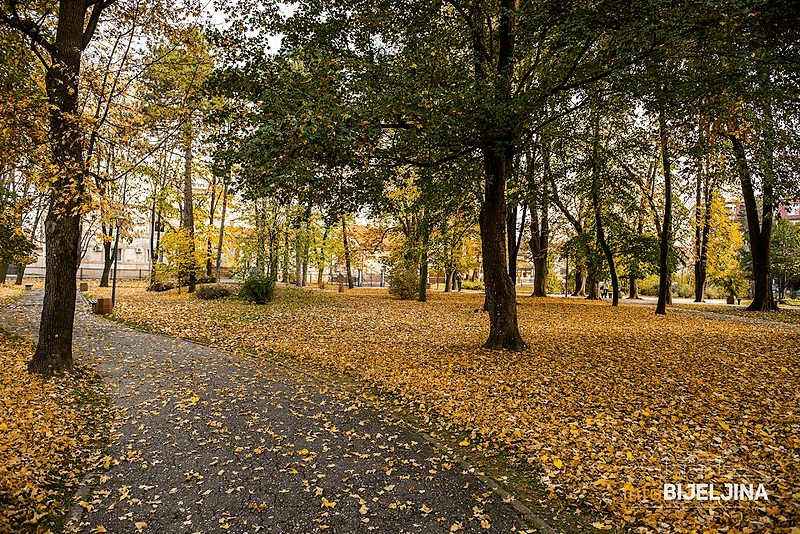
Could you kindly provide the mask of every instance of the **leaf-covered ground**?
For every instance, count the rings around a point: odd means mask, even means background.
[[[716,321],[681,312],[655,317],[649,308],[572,300],[517,298],[521,333],[532,348],[524,353],[490,352],[479,349],[488,334],[488,320],[481,310],[482,295],[432,293],[428,303],[394,300],[381,291],[355,291],[345,294],[287,290],[272,305],[256,306],[236,301],[201,301],[186,295],[146,293],[140,288],[118,288],[116,316],[155,330],[232,348],[289,354],[302,364],[351,374],[398,395],[451,428],[472,433],[459,444],[479,452],[505,445],[517,459],[537,467],[554,498],[590,503],[610,516],[611,524],[667,532],[796,532],[800,519],[800,430],[797,368],[800,357],[800,335],[796,329]],[[663,500],[665,483],[715,483],[718,496],[727,482],[765,487],[769,500],[720,502]]]
[[[93,373],[84,372],[69,376],[58,377],[46,382],[27,372],[27,364],[36,346],[0,330],[0,532],[17,532],[21,529],[44,533],[60,521],[84,471],[99,455],[104,435],[105,401],[102,397],[101,384]],[[17,297],[24,291],[17,287],[0,286],[0,305]]]

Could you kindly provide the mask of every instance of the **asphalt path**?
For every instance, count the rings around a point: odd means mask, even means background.
[[[450,532],[516,532],[530,528],[516,512],[465,468],[422,438],[373,408],[365,400],[288,367],[251,356],[235,354],[186,341],[134,330],[92,314],[83,298],[78,295],[74,337],[75,362],[97,369],[109,389],[114,417],[113,438],[106,458],[107,470],[95,476],[72,527],[84,532],[255,533]],[[43,293],[40,289],[0,309],[0,323],[5,329],[36,341]]]

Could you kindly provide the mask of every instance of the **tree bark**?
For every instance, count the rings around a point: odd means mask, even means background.
[[[217,250],[216,261],[216,273],[215,277],[216,283],[220,283],[221,279],[221,260],[223,244],[225,220],[226,220],[226,214],[228,190],[228,184],[227,180],[223,180],[223,199],[221,215],[220,228]]]
[[[639,299],[638,281],[635,277],[631,276],[629,279],[629,295],[628,299]]]
[[[514,351],[521,351],[527,347],[520,335],[517,319],[515,285],[508,273],[506,242],[506,207],[505,198],[506,186],[513,168],[515,136],[507,124],[501,124],[498,118],[481,128],[488,134],[485,145],[481,148],[485,175],[484,201],[479,217],[482,242],[482,254],[486,292],[485,307],[489,312],[490,332],[484,348],[494,350],[508,349]],[[515,19],[519,5],[519,0],[501,0],[497,44],[497,72],[492,81],[495,87],[497,105],[510,107],[512,96],[512,79],[514,71]],[[475,75],[479,84],[485,84],[489,66],[481,55],[483,47],[483,35],[477,24],[474,34]],[[495,134],[498,129],[507,131]]]
[[[772,280],[770,251],[773,211],[772,187],[764,181],[762,200],[762,219],[760,224],[754,188],[744,146],[737,133],[728,135],[732,144],[743,195],[753,262],[753,269],[754,291],[753,301],[747,311],[764,311],[777,309],[772,290]]]
[[[484,204],[481,210],[479,219],[482,241],[482,255],[484,259],[484,279],[486,290],[486,305],[488,309],[490,321],[490,334],[483,348],[494,350],[508,349],[514,351],[524,350],[526,346],[519,333],[517,318],[515,286],[509,275],[506,263],[505,209],[505,188],[513,160],[513,153],[510,146],[498,143],[494,148],[484,150],[484,168],[488,178],[485,185]]]
[[[702,177],[703,173],[698,174],[696,191],[695,226],[695,249],[696,259],[694,267],[695,281],[695,302],[699,303],[704,301],[704,294],[707,276],[708,241],[709,237],[710,229],[712,193],[708,181],[704,185]]]
[[[54,42],[46,47],[50,55],[51,63],[46,73],[45,82],[50,110],[50,140],[54,164],[58,172],[51,184],[51,194],[48,214],[45,220],[46,266],[45,290],[37,348],[28,367],[28,371],[48,377],[71,369],[73,365],[72,346],[76,292],[75,282],[78,266],[81,208],[84,204],[87,172],[84,159],[78,100],[79,78],[82,52],[92,36],[97,20],[106,5],[94,4],[91,16],[87,20],[86,11],[89,4],[83,0],[60,0],[58,12],[58,24]],[[42,39],[41,34],[37,33],[34,38]]]
[[[420,257],[420,271],[418,291],[418,300],[421,302],[427,302],[428,261],[429,231],[427,219],[425,215],[421,217],[419,229],[422,234],[421,250]]]
[[[350,251],[345,217],[343,214],[342,219],[343,245],[344,245],[345,259],[347,275],[348,288],[353,290],[354,286],[351,270]]]
[[[583,264],[576,267],[574,271],[575,273],[576,285],[575,290],[572,296],[586,297],[586,284],[588,275],[587,272],[587,268],[585,264]]]
[[[549,219],[547,202],[545,202],[541,212],[541,219],[532,207],[531,222],[531,239],[529,243],[533,258],[534,274],[534,289],[532,295],[534,297],[547,297],[547,291],[548,260],[549,238]]]
[[[192,167],[193,161],[192,140],[192,131],[187,132],[185,155],[184,180],[183,199],[183,210],[182,227],[188,230],[191,240],[190,252],[193,259],[195,254],[194,233],[193,200]],[[194,268],[190,268],[188,274],[188,292],[191,293],[195,291],[196,287],[196,274]]]
[[[659,315],[665,315],[668,296],[667,292],[671,293],[668,269],[668,260],[669,246],[671,242],[672,226],[672,212],[671,163],[668,148],[668,137],[663,110],[659,115],[660,142],[665,186],[665,201],[664,216],[660,238],[660,262],[659,295],[655,313]]]
[[[111,267],[114,259],[111,256],[111,238],[114,236],[107,233],[110,229],[104,223],[101,228],[104,237],[102,246],[103,248],[103,255],[104,261],[103,270],[100,281],[99,287],[109,287],[109,280]]]

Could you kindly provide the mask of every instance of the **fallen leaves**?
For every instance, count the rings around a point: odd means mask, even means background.
[[[480,296],[431,294],[427,303],[394,300],[377,291],[338,296],[301,291],[283,291],[276,304],[258,307],[234,301],[197,301],[190,298],[123,290],[116,312],[120,317],[169,334],[203,340],[234,349],[289,355],[304,365],[351,374],[398,395],[424,418],[436,418],[449,428],[470,433],[457,444],[483,452],[505,448],[519,461],[537,468],[553,499],[582,500],[613,516],[613,525],[636,525],[658,530],[666,523],[677,532],[768,525],[776,531],[798,523],[798,499],[792,492],[800,479],[800,430],[796,375],[800,350],[800,336],[794,331],[776,332],[767,327],[715,321],[678,313],[656,318],[648,308],[559,299],[519,299],[518,318],[523,336],[532,348],[524,353],[492,352],[479,349],[489,332],[486,316],[472,311],[480,306]],[[727,477],[768,484],[770,504],[763,508],[739,502],[736,508],[695,503],[670,507],[656,497],[664,482],[724,482]]]
[[[35,348],[32,344],[0,331],[0,529],[0,530],[0,532],[16,532],[23,523],[41,525],[42,519],[51,520],[50,513],[63,513],[59,508],[63,499],[73,493],[83,473],[90,464],[99,459],[99,443],[103,436],[102,413],[108,409],[101,395],[99,379],[93,374],[59,376],[45,382],[40,377],[27,373],[27,363]],[[82,502],[83,507],[91,508],[90,504]],[[86,402],[76,401],[79,397]]]

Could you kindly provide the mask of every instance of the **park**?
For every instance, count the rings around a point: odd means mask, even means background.
[[[286,364],[291,372],[307,372],[315,381],[343,387],[350,402],[367,402],[451,447],[453,457],[465,455],[484,465],[476,467],[499,481],[560,533],[632,527],[703,529],[746,525],[752,532],[789,530],[797,516],[798,442],[796,368],[800,344],[797,311],[784,311],[786,322],[676,307],[665,317],[652,314],[652,306],[610,304],[579,299],[519,297],[520,328],[532,347],[523,352],[481,350],[486,331],[480,294],[432,292],[427,303],[399,300],[378,288],[345,293],[284,287],[269,305],[257,305],[232,298],[205,301],[185,292],[146,292],[143,283],[130,282],[119,287],[114,320],[146,332],[156,332],[255,358],[260,369]],[[735,506],[720,506],[714,501],[671,502],[663,499],[664,484],[691,484],[703,482],[724,490],[726,484],[762,484],[769,500],[738,500]],[[149,407],[160,408],[168,398],[180,399],[186,405],[209,400],[209,386],[183,384],[172,390],[164,386]],[[150,382],[161,383],[163,373],[182,373],[179,364],[188,354],[178,354],[168,370],[143,364]],[[106,354],[88,353],[77,357],[81,364],[95,367],[113,359],[113,349]],[[152,424],[143,418],[140,405],[133,430]],[[112,458],[124,462],[142,462],[142,456]],[[120,394],[122,384],[110,383],[111,397]],[[246,402],[247,390],[231,396]],[[103,288],[91,288],[92,296],[103,296]],[[129,361],[124,366],[138,369],[140,362]],[[149,521],[147,512],[134,521]],[[94,462],[112,461],[105,455]]]
[[[0,12],[0,532],[582,532],[800,534],[798,374],[800,307],[799,6],[796,2],[633,0],[581,2],[506,0],[325,0],[271,1],[5,0]]]

